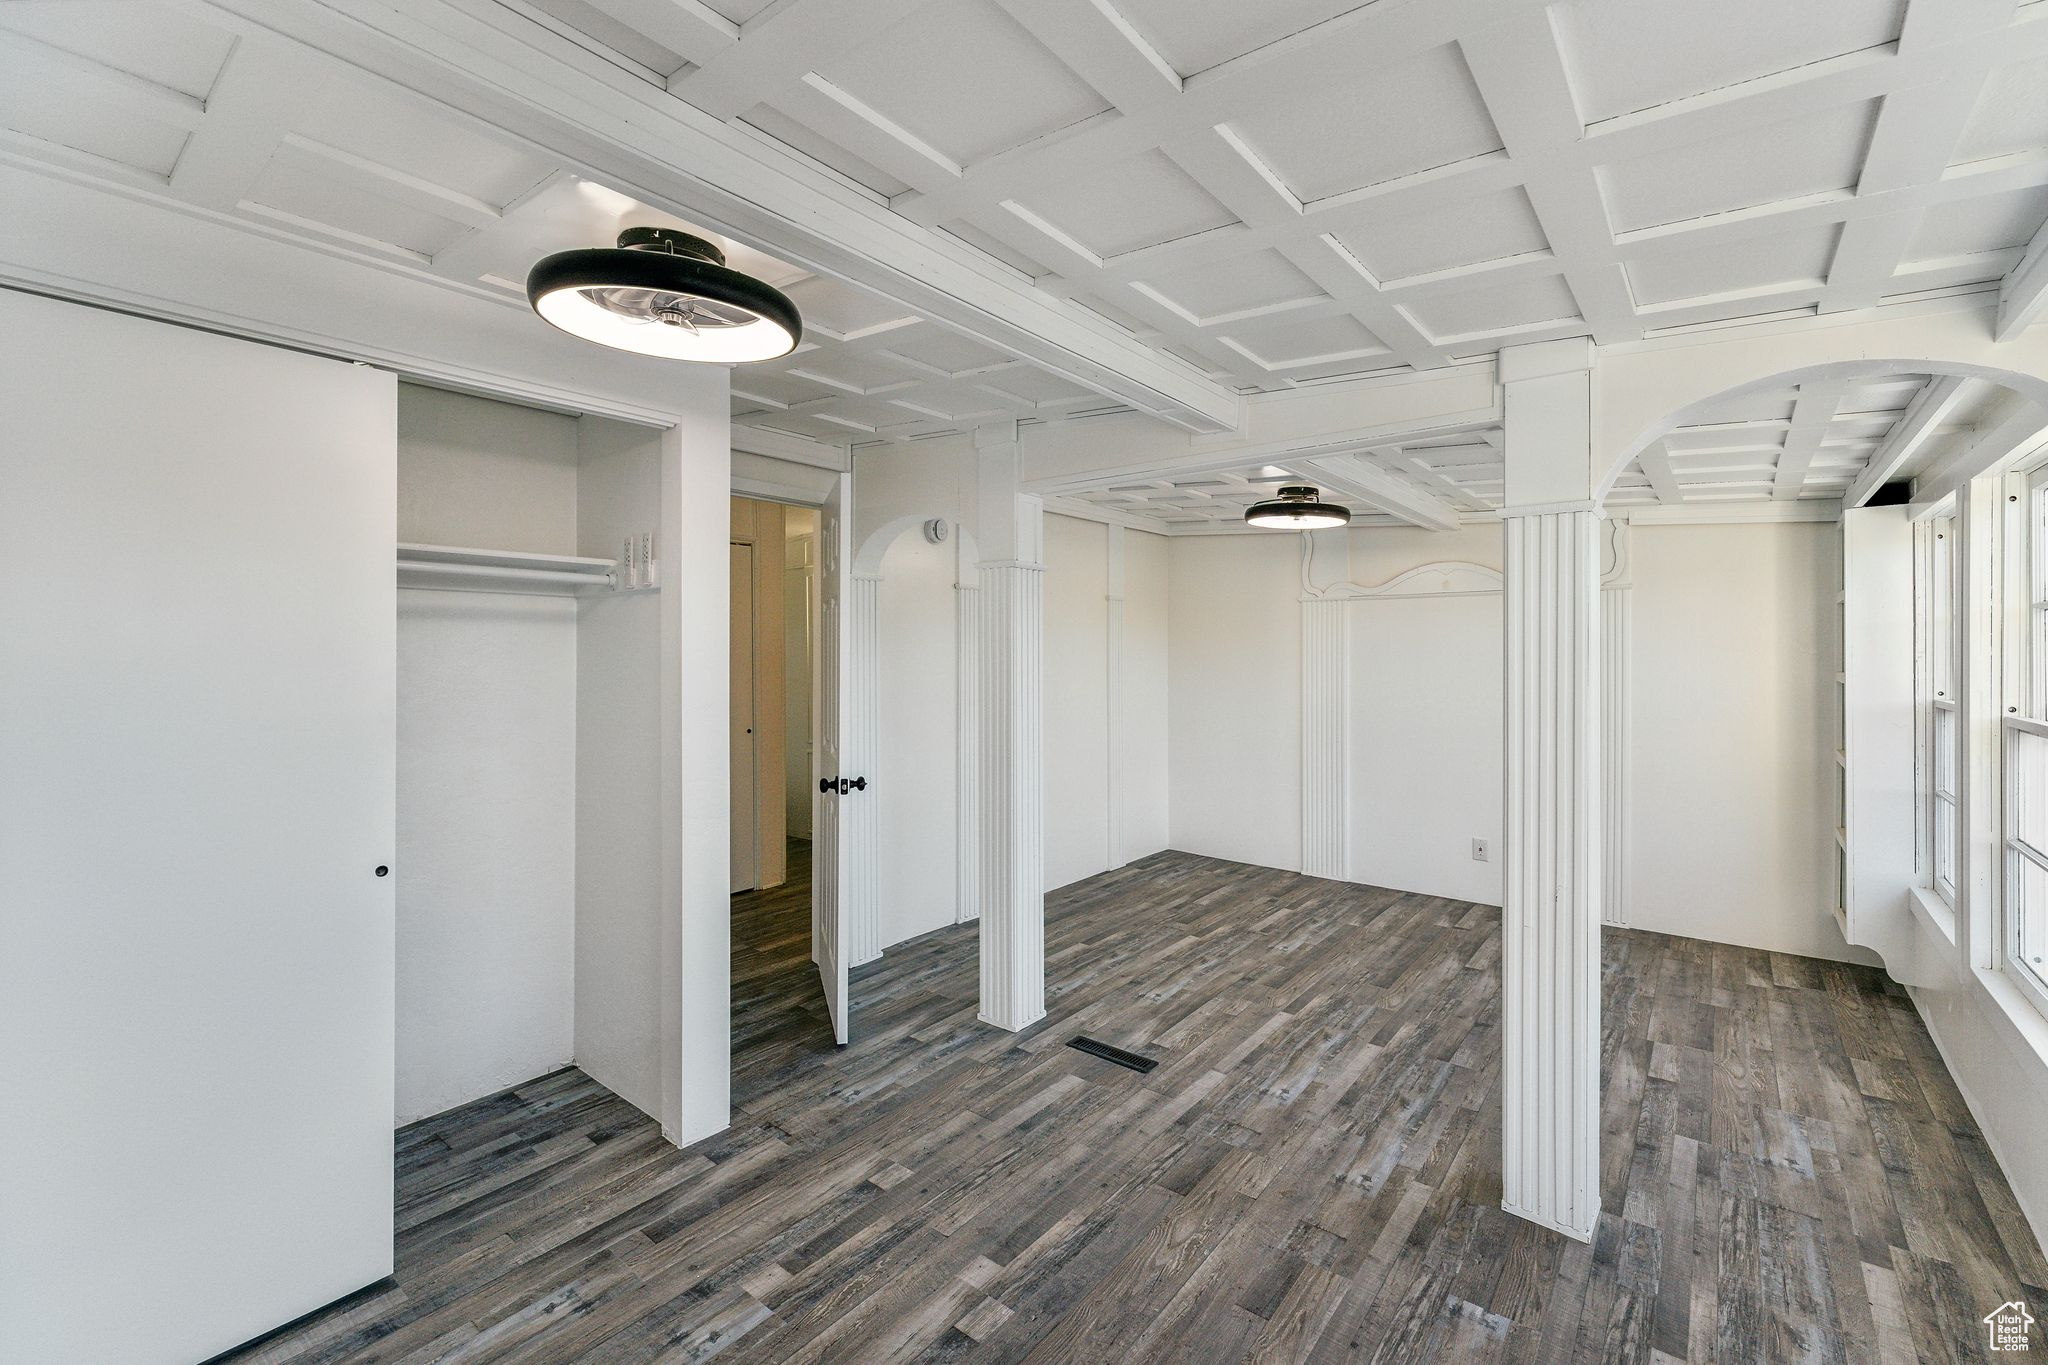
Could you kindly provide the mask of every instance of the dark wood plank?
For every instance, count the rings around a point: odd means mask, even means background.
[[[1601,1231],[1588,1247],[1505,1215],[1499,1208],[1499,913],[1488,908],[1168,852],[1059,891],[1048,902],[1048,1020],[1016,1036],[977,1023],[975,927],[949,928],[892,949],[854,981],[854,1045],[836,1049],[808,954],[807,849],[794,845],[789,885],[733,899],[734,1127],[683,1152],[665,1145],[652,1122],[572,1068],[410,1126],[399,1134],[397,1282],[244,1354],[267,1365],[328,1362],[1039,1361],[1908,1362],[1983,1359],[1976,1317],[2014,1296],[2041,1300],[2048,1264],[1904,992],[1870,969],[1629,931],[1604,934]],[[1082,1030],[1161,1059],[1142,1076],[1064,1048]]]

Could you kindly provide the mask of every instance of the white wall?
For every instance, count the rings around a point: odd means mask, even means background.
[[[810,839],[815,788],[811,747],[813,657],[816,622],[816,566],[818,514],[814,509],[792,507],[787,510],[783,582],[784,588],[786,734],[785,755],[786,830],[791,837]]]
[[[1298,869],[1301,864],[1301,548],[1299,535],[1278,534],[1172,538],[1170,542],[1169,731],[1172,787],[1170,845],[1179,850],[1272,867]]]
[[[574,600],[406,588],[398,593],[397,1029],[397,1120],[410,1122],[565,1065],[573,1055],[577,607]],[[399,387],[399,540],[567,554],[576,553],[577,423],[557,414],[404,384]]]
[[[661,630],[656,593],[588,597],[579,602],[576,705],[574,1037],[575,1059],[592,1077],[649,1114],[663,1114],[663,855],[661,821]],[[579,553],[615,556],[625,536],[651,530],[662,496],[659,433],[586,417],[580,424]],[[722,680],[727,668],[722,630],[717,672]],[[674,556],[663,552],[663,567],[673,570]]]
[[[1125,573],[1122,673],[1122,741],[1124,752],[1120,848],[1115,850],[1111,865],[1120,865],[1170,847],[1169,704],[1170,540],[1161,536],[1128,530],[1123,533]]]
[[[1167,847],[1168,816],[1167,737],[1169,562],[1166,538],[1123,531],[1125,563],[1123,653],[1121,834],[1111,849],[1108,655],[1109,529],[1099,523],[1049,513],[1045,519],[1046,813],[1046,884],[1051,889]],[[933,700],[918,720],[891,721],[889,708],[909,710],[891,695],[905,671],[959,650],[952,568],[946,571],[947,601],[937,596],[937,559],[954,564],[955,542],[936,550],[922,542],[916,522],[942,516],[974,539],[972,443],[963,437],[860,452],[856,458],[854,542],[861,547],[893,522],[905,522],[885,553],[881,594],[884,623],[878,661],[885,712],[876,770],[890,769],[892,789],[907,781],[919,791],[949,790],[957,772],[958,736],[942,743],[934,716],[952,728],[956,707]],[[944,921],[929,899],[952,874],[958,840],[950,803],[945,817],[896,822],[884,811],[881,876],[884,945],[901,940],[892,913],[910,933],[952,922],[958,891],[946,884]],[[890,606],[900,572],[924,573],[925,604],[914,613]],[[890,908],[898,893],[928,878],[902,912]],[[913,558],[926,553],[933,563],[915,571]],[[972,582],[972,546],[965,571]]]
[[[1499,841],[1501,823],[1501,602],[1499,596],[1362,599],[1345,606],[1350,634],[1349,878],[1360,882],[1499,905],[1501,864],[1471,859],[1471,838]],[[1277,533],[1175,538],[1171,543],[1171,846],[1187,851],[1295,870],[1302,866],[1301,659],[1302,537]],[[1372,588],[1424,563],[1451,561],[1498,569],[1502,559],[1499,527],[1479,524],[1450,533],[1376,527],[1321,539],[1312,575],[1319,588],[1346,582]]]
[[[880,740],[870,776],[878,823],[881,944],[885,947],[956,922],[956,785],[958,744],[956,718],[958,652],[954,543],[934,546],[913,530],[897,538],[884,555],[878,592]]]
[[[1044,519],[1044,611],[1045,886],[1050,891],[1111,867],[1109,839],[1108,543],[1109,528],[1101,524],[1048,514]]]
[[[1829,524],[1634,527],[1633,531],[1633,786],[1629,922],[1632,927],[1819,957],[1875,961],[1844,943],[1831,912],[1833,638],[1840,533]]]
[[[1349,878],[1354,881],[1493,905],[1501,905],[1503,882],[1498,850],[1502,824],[1503,754],[1502,597],[1491,596],[1398,598],[1350,604],[1351,681]],[[1491,858],[1481,863],[1470,856],[1473,838],[1488,840]]]

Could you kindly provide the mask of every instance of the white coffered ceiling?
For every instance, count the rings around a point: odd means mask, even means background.
[[[1659,0],[1469,0],[1465,3],[1324,0],[1198,5],[1172,0],[789,0],[779,5],[661,0],[527,0],[527,13],[606,50],[682,100],[797,147],[884,199],[896,213],[959,237],[1240,389],[1270,390],[1341,375],[1438,366],[1518,342],[1588,334],[1604,345],[1749,319],[1839,312],[1998,286],[2048,220],[2048,8],[1978,0]]]
[[[1272,497],[1281,484],[1310,484],[1322,489],[1324,500],[1352,508],[1352,525],[1361,527],[1413,525],[1442,529],[1498,511],[1505,491],[1501,428],[1491,425],[1467,431],[1381,445],[1349,455],[1148,479],[1128,479],[1064,493],[1053,506],[1080,504],[1165,534],[1197,534],[1244,530],[1243,512],[1253,502]]]
[[[1952,456],[2020,399],[2002,386],[1977,379],[1901,372],[1848,380],[1827,377],[1721,397],[1676,415],[1668,430],[1621,473],[1606,500],[1608,507],[1844,499],[1892,480],[1909,479]]]
[[[624,223],[693,223],[684,175],[635,196],[605,187],[588,157],[546,152],[535,122],[485,116],[484,67],[531,113],[556,100],[622,121],[640,141],[609,164],[645,166],[670,117],[698,156],[730,151],[813,180],[819,214],[750,217],[735,193],[703,206],[702,223],[747,221],[751,238],[698,228],[798,299],[808,326],[803,351],[733,375],[734,421],[780,437],[843,446],[937,435],[1003,417],[1046,422],[1139,408],[1199,432],[1225,429],[1233,397],[1455,365],[1511,344],[1583,335],[1609,346],[1760,320],[1931,306],[1981,307],[2041,249],[2048,212],[2048,0],[1838,0],[1803,6],[1752,0],[1375,0],[1264,0],[1256,5],[1150,0],[241,0],[28,2],[0,6],[0,164],[173,208],[219,227],[224,267],[239,233],[256,233],[502,305],[507,328],[533,327],[517,283],[539,254],[608,240]],[[1613,503],[1835,500],[1872,465],[1909,468],[1982,417],[1990,390],[1920,374],[1815,383],[1686,417],[1619,477]],[[1271,484],[1306,477],[1378,520],[1441,526],[1496,511],[1503,487],[1497,423],[1356,448],[1303,467],[1262,466],[1062,488],[1064,496],[1174,532],[1222,529]],[[837,271],[827,238],[895,231],[882,268]],[[404,51],[412,67],[388,73],[368,58]]]
[[[721,240],[732,263],[790,292],[807,320],[804,345],[789,358],[735,372],[734,421],[831,445],[932,435],[996,418],[1046,419],[1122,408],[1122,404],[931,322],[886,297],[795,267],[574,175],[554,162],[409,93],[368,81],[335,63],[217,22],[203,9],[144,3],[11,3],[0,13],[0,158],[165,198],[247,229],[267,231],[492,296],[508,308],[508,326],[540,326],[524,312],[523,277],[533,261],[552,251],[610,243],[622,224],[673,223]]]

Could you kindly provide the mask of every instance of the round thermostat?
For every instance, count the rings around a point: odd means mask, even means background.
[[[941,544],[948,538],[950,531],[949,523],[944,518],[934,518],[924,524],[924,534],[929,543],[936,545]]]

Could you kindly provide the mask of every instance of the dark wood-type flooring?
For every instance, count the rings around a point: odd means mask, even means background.
[[[2010,1298],[2048,1304],[2048,1266],[1904,993],[1871,970],[1632,931],[1605,935],[1603,1215],[1591,1246],[1507,1217],[1498,1206],[1498,911],[1168,852],[1055,893],[1048,908],[1048,1021],[1014,1037],[975,1022],[975,929],[947,929],[896,948],[857,980],[853,1045],[833,1049],[810,965],[802,886],[736,900],[734,1125],[684,1152],[665,1146],[653,1123],[572,1069],[408,1127],[399,1134],[397,1280],[244,1355],[267,1362],[1162,1361],[1950,1362],[1988,1358],[1979,1317]],[[1083,1031],[1161,1059],[1144,1076],[1062,1046]]]

